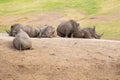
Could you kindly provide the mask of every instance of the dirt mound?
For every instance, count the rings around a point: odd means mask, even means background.
[[[49,38],[43,39],[45,38],[37,39],[32,39],[33,45],[34,50],[19,51],[13,48],[12,43],[12,38],[6,39],[9,37],[0,38],[0,80],[119,80],[120,78],[120,43],[119,41],[105,40],[85,39],[71,39],[61,38],[57,38],[47,39]]]

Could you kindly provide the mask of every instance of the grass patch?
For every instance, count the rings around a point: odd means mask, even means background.
[[[101,0],[101,2],[99,4],[100,7],[99,14],[109,14],[118,13],[116,12],[120,11],[120,3],[119,5],[120,1],[120,0]]]
[[[16,15],[27,14],[31,13],[40,12],[42,13],[47,11],[62,10],[70,8],[82,10],[88,13],[89,14],[104,14],[115,13],[119,11],[120,9],[120,0],[105,0],[107,1],[103,0],[68,0],[70,1],[66,0],[0,0],[0,15]]]
[[[0,3],[7,3],[15,0],[0,0]]]
[[[38,0],[33,0],[35,1],[31,0],[5,0],[4,2],[4,0],[0,2],[0,15],[18,15],[30,13],[35,12],[39,12],[50,11],[59,10],[63,10],[67,8],[67,9],[70,8],[78,9],[82,10],[81,9],[85,11],[90,14],[93,14],[97,12],[99,7],[99,5],[97,5],[97,1],[95,0],[68,0],[70,1],[64,0],[42,0],[44,1]]]
[[[0,32],[7,32],[5,31],[10,29],[10,25],[0,25]]]
[[[83,0],[81,5],[80,6],[82,9],[86,11],[90,14],[96,14],[94,13],[98,12],[99,8],[99,6],[97,2],[99,1],[95,0]]]

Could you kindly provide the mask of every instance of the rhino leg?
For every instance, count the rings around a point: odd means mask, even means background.
[[[71,36],[71,32],[68,30],[65,31],[65,36],[66,38],[70,38]]]
[[[57,30],[57,35],[61,37],[65,37],[65,35],[58,31]]]
[[[69,38],[73,37],[73,34],[71,32],[68,36]]]
[[[38,32],[40,33],[36,36],[39,38],[43,37],[42,36],[42,32]]]
[[[68,35],[70,34],[65,34],[65,38],[66,38],[70,37]]]
[[[71,36],[71,38],[74,38],[74,33],[72,33]]]

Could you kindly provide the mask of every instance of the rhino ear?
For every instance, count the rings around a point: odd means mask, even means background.
[[[79,22],[78,24],[77,22],[77,26],[80,26]]]
[[[96,32],[96,26],[93,26],[93,31]]]
[[[11,25],[11,30],[13,27],[13,25]]]
[[[15,26],[19,24],[12,24],[11,27],[11,29],[15,27]]]

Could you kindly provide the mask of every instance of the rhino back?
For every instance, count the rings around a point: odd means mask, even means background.
[[[71,33],[73,30],[72,24],[69,22],[64,22],[60,24],[59,24],[57,29],[57,33],[59,33],[63,34],[64,35],[68,33]],[[61,36],[59,34],[57,35]]]
[[[33,47],[32,46],[32,44],[30,38],[27,34],[28,33],[22,32],[21,32],[17,34],[14,39],[13,42],[14,47],[18,49],[19,51],[20,49],[23,50],[29,48]]]
[[[36,27],[26,26],[22,29],[31,37],[37,37],[39,31]]]
[[[90,33],[92,37],[95,37],[96,33],[97,32],[93,29],[95,28],[91,28],[87,27],[88,28],[82,28],[85,30]]]

